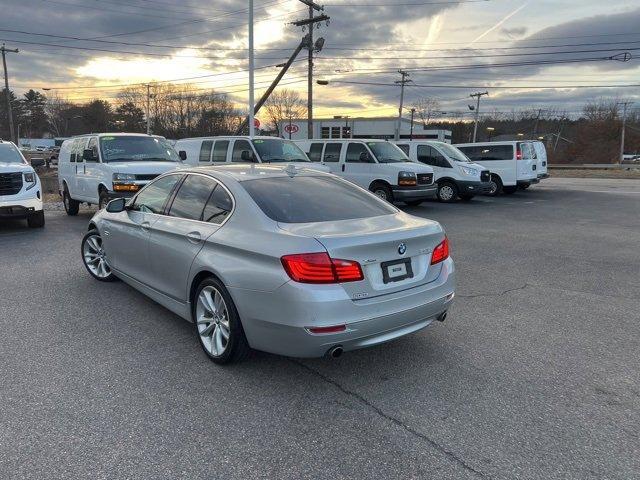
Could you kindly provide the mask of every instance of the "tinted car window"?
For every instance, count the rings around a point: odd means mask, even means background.
[[[372,160],[371,155],[365,145],[360,143],[349,143],[347,149],[345,161],[348,163],[373,163],[373,158]]]
[[[229,141],[225,140],[226,141],[216,141],[214,147],[212,161],[215,162],[226,162],[227,153]]]
[[[151,183],[142,191],[138,194],[132,206],[132,210],[159,214],[163,213],[163,209],[166,202],[172,192],[174,187],[181,177],[180,175],[170,175],[161,178]]]
[[[484,145],[480,146],[461,146],[457,148],[473,161],[488,161],[511,160],[515,158],[512,145]]]
[[[313,162],[319,162],[321,161],[323,145],[322,143],[312,143],[308,155],[309,159]]]
[[[373,217],[397,213],[395,208],[352,185],[337,178],[298,175],[293,177],[274,177],[241,182],[241,184],[256,203],[268,217],[277,222],[291,223],[323,222]]]
[[[450,164],[446,159],[436,148],[430,146],[422,145],[418,145],[418,160],[422,163],[432,166],[440,167],[445,168],[451,168]]]
[[[207,140],[208,141],[203,141],[201,147],[199,157],[199,162],[209,162],[209,161],[211,154],[213,143],[213,141]]]
[[[232,162],[249,162],[246,160],[242,160],[242,151],[248,151],[254,157],[253,151],[248,141],[244,140],[235,140],[232,153]]]
[[[224,188],[219,185],[217,185],[210,196],[204,209],[202,220],[210,223],[219,224],[223,222],[226,217],[230,214],[233,204],[231,198]]]
[[[169,211],[169,216],[183,218],[193,220],[201,220],[204,208],[213,190],[217,184],[211,179],[201,175],[188,175],[180,187],[176,194]]]
[[[324,162],[335,163],[339,162],[342,145],[341,143],[327,143],[325,149],[323,159]]]

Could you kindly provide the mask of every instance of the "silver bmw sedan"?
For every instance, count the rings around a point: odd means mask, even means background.
[[[335,176],[313,170],[252,164],[177,170],[158,177],[130,200],[115,199],[93,217],[81,246],[83,264],[95,279],[106,282],[120,279],[193,324],[205,354],[217,364],[242,360],[251,348],[294,357],[338,356],[345,351],[376,345],[421,330],[436,320],[443,321],[455,295],[454,264],[450,257],[448,239],[439,223],[406,214],[365,190]]]

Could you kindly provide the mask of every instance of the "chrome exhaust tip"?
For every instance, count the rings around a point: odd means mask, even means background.
[[[331,358],[338,358],[342,355],[343,351],[343,347],[341,346],[334,346],[328,350],[327,355]]]
[[[447,312],[446,311],[442,313],[437,317],[437,321],[442,322],[444,322],[446,320],[447,316]]]

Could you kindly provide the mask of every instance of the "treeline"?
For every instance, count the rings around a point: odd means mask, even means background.
[[[120,131],[125,132],[146,132],[147,86],[136,86],[119,91],[111,100],[97,99],[82,103],[71,101],[58,95],[45,95],[32,89],[19,98],[11,91],[10,96],[15,128],[19,126],[21,138],[39,138],[45,136],[65,137],[87,133]],[[149,115],[152,133],[171,138],[181,138],[193,136],[222,135],[234,133],[243,120],[243,114],[225,95],[210,91],[199,94],[193,94],[193,86],[187,85],[160,84],[149,87]],[[0,105],[0,138],[8,139],[11,135],[3,89]]]

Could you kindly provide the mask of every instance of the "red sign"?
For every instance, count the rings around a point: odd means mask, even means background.
[[[297,133],[299,130],[299,126],[295,124],[289,124],[284,127],[284,131],[287,133],[292,133],[290,134]]]
[[[255,128],[259,129],[261,125],[261,122],[258,120],[260,119],[254,118],[254,124]]]

